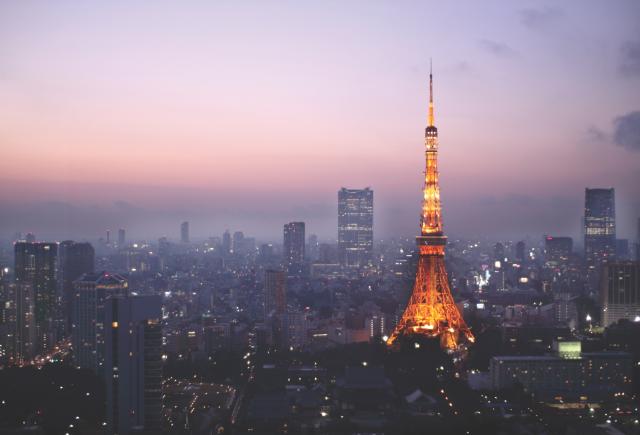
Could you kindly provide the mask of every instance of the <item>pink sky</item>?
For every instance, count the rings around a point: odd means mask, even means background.
[[[261,2],[238,5],[205,2],[182,5],[168,3],[4,2],[0,5],[0,201],[0,235],[30,229],[20,227],[28,215],[32,229],[48,235],[72,231],[72,217],[54,217],[59,226],[33,215],[52,217],[48,202],[63,203],[92,220],[96,214],[109,217],[84,226],[82,237],[97,234],[105,227],[126,226],[145,238],[173,231],[182,219],[193,220],[196,236],[216,235],[228,227],[263,237],[276,237],[285,221],[300,219],[324,238],[335,237],[336,191],[341,187],[372,187],[375,192],[377,237],[411,234],[417,227],[421,183],[423,135],[426,113],[428,58],[434,57],[436,119],[441,141],[441,173],[446,231],[462,234],[508,235],[577,234],[585,186],[616,187],[620,236],[632,237],[640,209],[640,152],[613,144],[614,118],[640,109],[640,74],[621,73],[625,44],[639,42],[640,6],[630,0],[613,5],[580,1],[534,6],[495,1],[482,5],[471,1],[462,6],[357,2],[307,5]],[[114,203],[134,205],[126,213]]]

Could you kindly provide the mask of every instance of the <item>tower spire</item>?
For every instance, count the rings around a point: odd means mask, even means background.
[[[433,92],[433,85],[432,66],[432,62],[430,58],[430,72],[429,76],[430,82],[430,90],[429,105],[428,124],[429,128],[434,126],[434,113]]]
[[[430,67],[430,87],[428,125],[425,131],[425,165],[421,223],[421,233],[416,239],[419,255],[417,271],[413,291],[402,317],[387,342],[391,346],[399,336],[410,335],[420,335],[432,338],[438,337],[443,348],[455,350],[459,347],[460,339],[464,337],[468,342],[473,343],[474,337],[454,301],[449,284],[444,258],[445,254],[446,237],[443,232],[437,159],[438,155],[438,131],[434,124],[433,89],[432,71]]]

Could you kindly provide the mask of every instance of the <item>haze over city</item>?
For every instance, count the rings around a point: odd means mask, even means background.
[[[0,233],[8,238],[14,230],[33,231],[40,238],[99,237],[109,228],[126,227],[132,238],[178,237],[178,222],[189,219],[193,239],[219,235],[227,228],[248,230],[260,239],[278,239],[284,221],[305,220],[309,231],[332,241],[336,236],[336,192],[342,187],[375,189],[375,237],[413,236],[418,228],[429,59],[433,59],[437,124],[440,130],[440,169],[446,230],[450,235],[501,237],[558,233],[579,236],[585,187],[615,187],[619,237],[633,237],[640,204],[640,4],[634,1],[610,2],[466,2],[456,4],[413,2],[232,3],[110,2],[20,2],[0,4],[0,201]]]

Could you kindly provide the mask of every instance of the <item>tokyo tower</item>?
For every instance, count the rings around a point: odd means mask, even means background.
[[[433,84],[432,74],[430,71],[430,93],[428,117],[428,125],[425,131],[425,147],[426,167],[423,194],[421,225],[421,233],[416,239],[419,251],[419,257],[416,278],[412,294],[401,319],[386,343],[391,346],[400,335],[420,335],[428,337],[439,337],[442,348],[454,350],[458,347],[461,336],[469,342],[474,343],[474,337],[464,320],[451,294],[444,260],[446,237],[443,232],[437,164],[438,144],[438,133],[434,123]]]

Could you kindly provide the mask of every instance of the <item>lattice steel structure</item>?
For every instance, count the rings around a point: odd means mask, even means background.
[[[392,345],[399,336],[416,334],[431,337],[439,337],[443,348],[452,350],[457,349],[462,335],[470,343],[474,342],[474,337],[464,320],[451,294],[444,260],[446,237],[443,232],[437,164],[438,142],[438,134],[434,122],[433,85],[432,75],[430,72],[430,93],[428,119],[428,125],[425,131],[425,147],[426,166],[421,219],[421,233],[416,239],[419,250],[419,259],[415,283],[411,297],[400,321],[387,341],[387,345]]]

